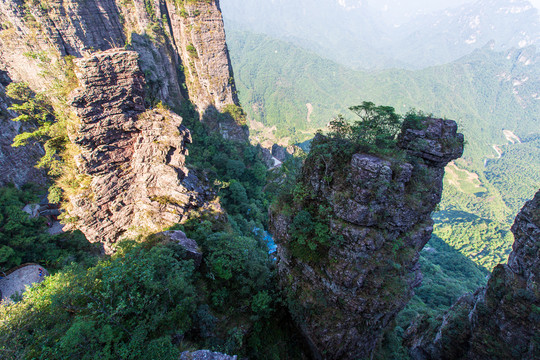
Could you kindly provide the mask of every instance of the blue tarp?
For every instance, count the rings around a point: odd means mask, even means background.
[[[277,248],[276,244],[275,243],[271,234],[266,231],[262,231],[263,240],[265,241],[269,250],[268,253],[271,254],[275,252]],[[252,232],[257,233],[261,231],[262,230],[258,228],[254,228]]]

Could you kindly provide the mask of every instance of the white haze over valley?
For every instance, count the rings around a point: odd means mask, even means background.
[[[540,49],[540,0],[450,0],[441,1],[417,0],[222,0],[221,5],[227,28],[265,34],[291,42],[324,57],[357,69],[375,69],[394,68],[417,69],[452,62],[470,53],[474,50],[488,45],[495,51],[503,51],[513,48],[522,48],[533,45]]]

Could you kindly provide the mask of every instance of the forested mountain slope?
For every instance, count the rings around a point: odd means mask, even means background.
[[[527,0],[468,0],[440,2],[411,1],[403,2],[395,0],[380,1],[372,0],[319,0],[316,5],[306,0],[266,0],[254,1],[230,0],[223,3],[224,17],[237,23],[244,30],[265,34],[294,43],[315,52],[320,56],[358,69],[385,69],[394,67],[414,69],[451,62],[495,39],[496,50],[540,44],[540,25],[538,10]]]
[[[464,157],[449,166],[445,180],[445,191],[440,210],[447,210],[436,216],[442,221],[456,221],[457,226],[450,232],[441,228],[439,235],[489,269],[505,258],[510,250],[511,238],[507,236],[510,223],[524,201],[532,196],[540,184],[539,125],[540,102],[538,93],[540,74],[537,51],[534,47],[498,52],[487,46],[450,64],[413,71],[395,69],[376,72],[355,71],[325,59],[291,44],[258,34],[235,31],[229,23],[228,40],[240,99],[250,117],[270,127],[275,125],[277,137],[290,137],[294,142],[309,139],[316,128],[324,128],[329,121],[340,112],[349,118],[354,117],[346,108],[366,100],[395,107],[398,112],[404,113],[413,108],[456,120],[467,139]],[[477,239],[471,245],[469,238]]]

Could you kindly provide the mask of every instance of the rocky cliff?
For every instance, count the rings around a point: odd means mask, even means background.
[[[137,234],[144,226],[148,232],[160,231],[163,227],[184,220],[189,210],[205,205],[208,193],[185,167],[186,146],[191,140],[189,131],[181,125],[182,119],[162,106],[153,110],[160,102],[177,111],[192,103],[210,130],[221,133],[226,138],[242,141],[247,140],[247,132],[235,116],[239,110],[218,1],[130,0],[53,0],[45,2],[17,0],[2,0],[0,6],[0,69],[15,82],[27,82],[31,89],[45,94],[66,126],[56,126],[60,130],[67,128],[70,143],[51,157],[69,163],[76,156],[76,174],[69,181],[59,182],[69,200],[68,218],[93,241],[103,240],[107,252],[118,238]],[[19,169],[16,174],[0,177],[1,182],[14,181],[21,184],[37,178],[33,166],[44,152],[40,147],[14,150],[8,146],[22,126],[5,120],[0,123],[2,147],[0,160],[9,165],[16,163]],[[15,115],[7,113],[8,98],[0,104],[9,118]],[[70,91],[80,86],[71,104]],[[64,173],[75,167],[68,164],[60,173]],[[12,161],[20,155],[26,160]],[[55,176],[63,176],[55,169]]]
[[[51,76],[44,67],[64,56],[82,57],[96,51],[125,46],[139,53],[142,71],[147,75],[147,84],[156,100],[161,100],[178,107],[187,96],[202,114],[216,110],[222,111],[227,105],[238,105],[231,65],[229,59],[219,1],[215,0],[204,1],[168,0],[147,1],[143,0],[120,1],[108,0],[53,0],[45,2],[16,0],[2,0],[0,4],[0,19],[3,27],[0,33],[0,63],[10,74],[15,81],[27,81],[36,89],[46,89]],[[182,94],[185,85],[188,89]]]
[[[15,82],[26,81],[34,91],[43,91],[57,104],[63,102],[66,94],[62,92],[68,79],[66,64],[72,57],[80,58],[95,52],[123,46],[138,53],[140,67],[146,78],[146,104],[154,105],[161,101],[176,109],[180,109],[188,98],[212,130],[218,131],[225,137],[241,141],[247,140],[247,131],[234,117],[219,113],[238,105],[232,71],[229,60],[220,8],[218,1],[183,1],[161,0],[156,1],[134,0],[129,1],[101,0],[51,0],[46,2],[18,0],[1,0],[0,7],[0,69]],[[3,121],[1,125],[2,142],[9,143],[19,128]],[[10,177],[7,181],[25,182],[32,177],[21,176],[30,170],[25,166],[26,171],[21,169],[17,179]],[[9,159],[17,153],[4,146],[2,154]]]
[[[481,288],[474,294],[468,294],[459,299],[438,323],[434,324],[425,320],[419,321],[409,329],[406,335],[412,358],[421,360],[430,359],[471,359],[475,360],[494,359],[540,359],[540,289],[539,285],[540,273],[540,190],[533,199],[527,202],[517,216],[511,230],[515,238],[512,251],[509,256],[508,264],[499,264],[494,270],[485,288]]]
[[[152,233],[185,220],[189,211],[210,206],[205,202],[212,199],[212,192],[200,185],[198,180],[185,166],[186,144],[191,142],[190,131],[183,126],[181,117],[166,109],[144,109],[145,83],[144,76],[138,65],[138,56],[137,52],[120,49],[111,49],[76,61],[77,75],[81,86],[73,95],[72,105],[76,111],[81,124],[70,135],[72,142],[77,145],[80,153],[76,157],[78,171],[87,177],[86,183],[82,182],[78,190],[69,198],[68,215],[78,229],[82,231],[91,242],[103,242],[106,252],[112,251],[112,244],[122,237],[133,237],[142,233]]]
[[[437,119],[425,119],[417,129],[403,128],[394,154],[383,157],[365,153],[356,153],[344,159],[340,150],[332,151],[332,147],[347,146],[342,139],[329,139],[321,135],[315,137],[311,152],[303,167],[301,177],[291,199],[292,205],[282,204],[271,209],[270,232],[274,234],[277,245],[277,266],[280,282],[288,295],[289,309],[308,341],[316,358],[333,359],[356,359],[369,358],[385,330],[413,295],[413,289],[421,280],[418,264],[418,253],[431,237],[433,222],[429,216],[440,200],[444,167],[451,160],[461,156],[463,149],[463,135],[457,134],[456,122]]]

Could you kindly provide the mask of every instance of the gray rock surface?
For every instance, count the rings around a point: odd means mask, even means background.
[[[39,204],[28,204],[23,207],[22,211],[23,211],[30,215],[28,216],[31,218],[35,218],[39,216],[39,212],[40,206]]]
[[[30,287],[35,284],[43,281],[45,277],[49,275],[48,271],[45,268],[38,264],[25,264],[7,272],[6,274],[0,273],[0,298],[2,302],[9,302],[12,295],[25,293],[27,287]]]
[[[425,119],[422,130],[402,129],[399,145],[415,160],[410,162],[360,153],[354,154],[348,163],[311,152],[304,164],[300,181],[306,195],[305,200],[286,212],[271,210],[269,232],[273,234],[277,245],[277,266],[280,283],[288,294],[289,309],[311,346],[315,359],[357,359],[370,358],[385,330],[414,294],[412,290],[422,282],[418,264],[418,253],[428,241],[432,232],[433,221],[430,216],[441,198],[444,167],[451,159],[461,156],[463,149],[463,136],[457,133],[456,122],[437,119]],[[326,212],[323,219],[329,219],[331,243],[326,249],[327,253],[320,261],[308,261],[293,255],[294,240],[291,236],[294,218],[304,207]],[[312,149],[325,137],[315,137]],[[433,150],[417,139],[427,139]]]
[[[230,356],[222,353],[214,352],[207,350],[200,350],[192,352],[187,351],[182,353],[179,360],[236,360],[238,356]]]
[[[0,69],[7,70],[14,81],[27,81],[34,90],[46,90],[51,82],[65,75],[57,67],[63,56],[85,57],[96,51],[101,51],[124,46],[139,53],[141,69],[147,77],[148,99],[154,103],[162,101],[173,107],[180,107],[187,97],[191,100],[204,120],[214,130],[231,139],[243,141],[247,140],[248,131],[230,118],[219,116],[218,111],[223,111],[227,105],[238,105],[234,80],[226,43],[221,11],[217,0],[191,2],[168,0],[151,1],[139,0],[126,1],[120,0],[51,0],[46,2],[10,1],[0,1],[0,57]]]
[[[186,259],[190,259],[194,260],[195,269],[201,265],[203,255],[201,250],[195,240],[187,238],[186,234],[184,232],[177,230],[173,231],[166,231],[156,234],[157,237],[162,237],[164,241],[170,241],[179,245],[183,248],[186,254]]]
[[[279,144],[273,144],[271,150],[271,152],[272,156],[282,162],[286,161],[289,158],[296,152],[296,148],[292,145],[287,147],[278,145]]]

